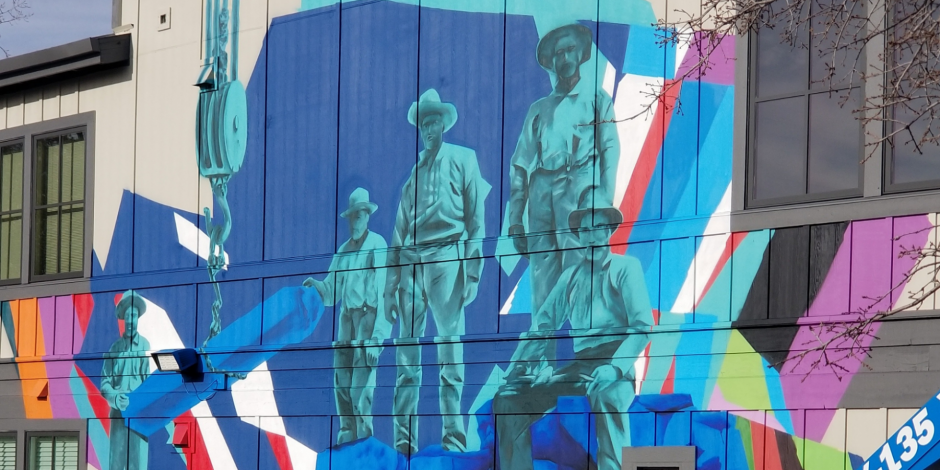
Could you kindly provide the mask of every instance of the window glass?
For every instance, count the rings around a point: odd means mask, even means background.
[[[806,48],[807,32],[804,28],[799,30],[791,45],[783,36],[783,24],[775,28],[761,28],[757,34],[757,91],[759,96],[766,97],[805,91],[808,74],[808,56]],[[785,7],[786,1],[778,0],[772,8],[776,11]]]
[[[0,147],[0,282],[4,281],[20,279],[22,252],[22,238],[23,150],[21,142]]]
[[[804,115],[804,97],[800,97],[769,101],[758,103],[756,109],[756,144],[754,164],[756,199],[770,199],[804,194],[806,177],[805,156],[804,147],[806,127],[802,120],[793,118]]]
[[[38,276],[81,272],[83,268],[84,240],[85,141],[83,132],[75,132],[36,140],[36,206],[34,216],[33,274]]]
[[[855,119],[853,111],[859,108],[858,90],[856,89],[847,95],[836,93],[820,93],[811,95],[809,99],[809,161],[808,165],[809,193],[823,193],[857,188],[859,184],[860,161],[862,140],[860,123]]]
[[[16,460],[16,435],[0,435],[0,470],[15,470]]]
[[[31,436],[29,440],[29,461],[28,470],[78,470],[78,436],[73,434],[63,434],[61,435],[51,435]]]

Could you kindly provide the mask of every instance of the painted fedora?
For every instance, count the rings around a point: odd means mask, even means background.
[[[122,295],[121,299],[116,306],[115,313],[116,317],[121,320],[124,320],[127,310],[132,307],[137,308],[138,316],[142,316],[146,311],[146,304],[142,297],[141,297],[132,290],[128,290]]]
[[[544,35],[539,41],[536,52],[538,62],[546,70],[552,72],[553,68],[552,58],[554,54],[554,48],[557,40],[565,34],[573,34],[582,47],[581,64],[585,63],[591,58],[591,54],[593,38],[593,33],[588,27],[575,23],[561,26],[553,29]]]
[[[440,96],[436,90],[432,88],[425,92],[420,96],[418,101],[412,104],[408,112],[408,121],[413,125],[418,126],[422,119],[428,115],[435,114],[439,114],[442,118],[445,133],[452,128],[457,119],[457,110],[453,104],[441,102]]]
[[[591,214],[602,215],[606,216],[610,221],[610,223],[604,225],[619,225],[623,220],[622,212],[614,207],[600,207],[596,208],[588,208],[578,209],[571,212],[568,219],[569,227],[573,230],[580,228],[581,222],[584,217]]]
[[[357,211],[363,209],[367,209],[371,215],[373,213],[379,208],[377,204],[369,200],[370,196],[368,191],[358,186],[349,196],[348,208],[340,214],[341,217],[346,218]]]

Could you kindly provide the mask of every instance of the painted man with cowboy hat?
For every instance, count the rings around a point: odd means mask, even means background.
[[[379,290],[385,288],[385,266],[387,243],[383,237],[367,229],[370,217],[379,207],[369,200],[369,191],[357,187],[349,197],[348,208],[339,215],[349,221],[350,238],[340,246],[329,267],[329,273],[324,281],[311,278],[306,279],[303,286],[315,288],[327,307],[341,303],[338,317],[338,343],[343,343],[334,351],[334,389],[337,411],[340,418],[340,428],[337,435],[337,445],[372,436],[372,405],[375,382],[375,369],[379,348],[363,348],[362,341],[374,339],[377,313],[383,310],[384,297]]]
[[[635,395],[634,363],[648,343],[648,333],[654,322],[642,267],[636,258],[612,253],[607,245],[610,236],[623,217],[615,207],[576,210],[570,213],[567,224],[578,236],[584,249],[579,261],[566,269],[540,309],[533,317],[531,331],[525,335],[513,357],[505,384],[494,397],[493,410],[498,414],[497,431],[501,468],[520,470],[533,469],[530,426],[555,405],[559,396],[586,395],[595,415],[598,442],[597,465],[600,470],[621,469],[622,448],[630,445],[628,419],[625,414]],[[560,328],[568,320],[572,330],[579,330],[573,339],[575,359],[570,363],[555,371],[554,340],[545,337]]]
[[[528,253],[532,290],[532,311],[537,312],[561,274],[570,264],[565,249],[578,247],[577,237],[565,230],[568,215],[584,200],[587,206],[612,206],[620,150],[611,97],[590,79],[582,79],[581,68],[592,56],[592,31],[581,24],[567,24],[549,31],[538,43],[536,57],[538,62],[554,79],[553,93],[532,104],[525,119],[511,162],[508,216],[509,233],[519,254]],[[540,233],[526,238],[525,233]]]
[[[447,338],[465,334],[465,307],[475,299],[483,268],[482,241],[484,234],[484,201],[491,187],[482,177],[475,152],[471,149],[443,142],[443,136],[457,121],[457,111],[453,104],[442,102],[436,90],[430,88],[409,108],[408,121],[419,129],[424,148],[402,190],[389,257],[389,266],[405,265],[389,272],[386,292],[394,298],[387,301],[387,318],[391,324],[400,316],[402,338],[424,336],[427,310],[431,309],[438,334]],[[440,412],[443,417],[442,448],[451,451],[466,451],[466,435],[460,407],[464,376],[463,349],[458,341],[444,341],[438,344],[438,361],[442,364],[440,372]],[[421,348],[416,344],[396,347],[398,371],[394,403],[396,448],[407,456],[417,451],[417,427],[410,424],[410,416],[417,414],[418,392],[421,382]]]
[[[151,349],[148,340],[138,333],[138,320],[147,310],[146,304],[142,298],[132,290],[128,290],[122,295],[115,308],[115,314],[119,320],[123,320],[124,330],[122,336],[112,344],[103,364],[100,392],[111,407],[110,442],[110,469],[115,470],[143,470],[147,468],[148,456],[148,442],[146,437],[128,428],[121,412],[127,409],[129,402],[128,395],[143,383],[150,374],[150,358],[147,352]]]

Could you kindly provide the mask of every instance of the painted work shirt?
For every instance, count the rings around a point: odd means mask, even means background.
[[[635,257],[612,254],[599,269],[599,274],[592,275],[592,264],[587,261],[575,265],[565,271],[540,310],[533,318],[531,332],[543,332],[559,330],[567,319],[573,330],[581,330],[573,339],[575,355],[591,350],[607,350],[602,347],[615,342],[623,343],[617,350],[613,363],[627,376],[634,361],[646,346],[645,336],[654,322],[642,266]],[[529,360],[543,360],[546,352],[537,348],[534,352],[541,357],[528,356]],[[634,334],[644,337],[641,341],[628,340]],[[631,333],[626,338],[616,333]]]
[[[323,301],[326,306],[332,306],[342,300],[342,311],[369,307],[379,310],[383,296],[379,294],[379,288],[385,289],[385,275],[383,269],[369,269],[385,266],[387,245],[383,237],[368,230],[361,247],[355,248],[351,247],[351,240],[347,240],[333,257],[329,270],[329,274],[323,282]]]
[[[137,334],[134,341],[129,340],[123,336],[113,343],[103,364],[100,391],[113,409],[118,409],[116,402],[118,395],[131,393],[143,383],[150,375],[150,359],[145,352],[151,350],[148,340]]]
[[[481,239],[485,236],[484,213],[484,200],[492,187],[482,178],[475,152],[471,149],[444,142],[435,157],[429,157],[426,149],[419,154],[419,160],[403,187],[391,246],[407,246],[417,244],[444,243],[467,239],[462,258],[476,258],[482,256]],[[398,259],[394,259],[390,264],[397,264]]]
[[[596,200],[611,203],[616,179],[616,172],[620,151],[612,100],[605,90],[581,79],[567,95],[556,91],[532,104],[525,119],[522,131],[511,159],[511,180],[522,178],[528,183],[537,169],[569,172],[573,169],[594,163],[596,158],[597,169],[594,173],[593,186],[603,192]],[[523,224],[522,215],[525,204],[524,191],[512,191],[511,202],[514,208],[512,224]],[[571,188],[579,194],[586,188]],[[580,184],[592,184],[590,180]]]

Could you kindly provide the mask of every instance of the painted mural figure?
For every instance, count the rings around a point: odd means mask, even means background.
[[[570,214],[568,226],[579,234],[581,243],[589,249],[580,261],[566,270],[533,320],[531,330],[514,355],[507,379],[494,398],[493,409],[498,414],[497,431],[501,467],[522,470],[533,468],[530,426],[555,405],[559,396],[586,395],[596,417],[598,446],[597,463],[600,470],[621,469],[622,447],[631,445],[626,412],[635,395],[633,363],[648,343],[647,332],[654,323],[642,266],[634,257],[613,254],[606,245],[613,230],[622,220],[622,214],[614,207],[576,210]],[[546,333],[560,329],[567,319],[572,329],[585,331],[574,337],[575,360],[555,371],[554,340],[540,338]]]
[[[511,158],[508,220],[516,251],[528,254],[532,287],[532,311],[537,312],[561,274],[572,262],[563,250],[578,247],[577,237],[565,230],[568,215],[578,207],[612,206],[620,150],[611,97],[601,88],[581,77],[581,66],[592,57],[592,31],[583,25],[569,24],[552,30],[543,36],[537,47],[537,59],[540,65],[552,75],[555,82],[553,93],[531,104],[515,150]],[[527,233],[540,233],[535,237],[522,236]]]
[[[385,267],[387,243],[383,237],[367,229],[370,217],[379,207],[370,201],[368,191],[357,187],[350,195],[348,208],[339,215],[349,221],[350,238],[340,246],[330,265],[329,274],[324,281],[308,278],[303,286],[315,288],[327,306],[341,303],[338,319],[338,343],[334,358],[334,390],[337,412],[340,417],[340,429],[337,435],[337,445],[369,437],[373,435],[372,414],[373,393],[375,386],[375,370],[379,348],[360,348],[363,340],[370,340],[374,338],[377,312],[383,311],[384,296],[379,291],[385,287],[385,270],[374,268]]]
[[[388,301],[388,319],[390,324],[401,316],[401,337],[424,336],[427,311],[430,307],[439,336],[462,336],[465,332],[465,307],[475,299],[483,267],[481,240],[484,236],[484,201],[491,187],[482,177],[475,152],[471,149],[443,142],[443,135],[456,123],[457,113],[454,105],[442,102],[436,90],[430,88],[409,108],[408,121],[418,127],[425,149],[419,153],[418,161],[404,185],[396,218],[392,247],[408,247],[389,252],[389,266],[406,265],[390,272],[386,292],[399,298]],[[466,451],[466,436],[460,406],[464,376],[462,344],[445,340],[437,345],[440,364],[440,412],[443,416],[442,448],[452,451]],[[417,413],[418,391],[422,379],[420,345],[396,347],[397,377],[394,402],[396,448],[406,455],[416,452],[417,427],[409,424],[410,416]]]
[[[110,470],[143,470],[147,469],[148,449],[148,442],[146,437],[128,428],[122,414],[129,404],[129,394],[142,384],[150,374],[150,358],[146,352],[151,349],[148,340],[138,333],[138,318],[146,312],[146,302],[132,290],[128,290],[122,296],[115,309],[115,316],[124,322],[124,331],[120,339],[113,343],[103,364],[100,391],[111,407],[110,418]]]

